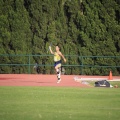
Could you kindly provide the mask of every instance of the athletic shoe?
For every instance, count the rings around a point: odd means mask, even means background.
[[[60,83],[61,79],[60,79],[56,82],[59,83]]]

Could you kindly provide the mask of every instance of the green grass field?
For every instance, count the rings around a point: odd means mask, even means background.
[[[83,88],[63,87],[0,87],[0,120],[116,120],[120,119],[120,114],[119,116],[120,110],[120,89],[118,88]]]

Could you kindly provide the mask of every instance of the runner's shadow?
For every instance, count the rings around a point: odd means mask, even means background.
[[[47,82],[43,82],[31,81],[17,81],[19,82],[23,82],[30,83],[28,82],[39,83],[55,83],[53,82],[49,82],[45,81]]]
[[[0,78],[0,80],[10,80],[15,79],[17,78]]]

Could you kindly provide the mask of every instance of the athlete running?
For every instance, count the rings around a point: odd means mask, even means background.
[[[61,64],[61,56],[65,63],[66,61],[66,60],[64,56],[60,51],[60,48],[57,44],[55,47],[56,51],[54,53],[52,50],[50,45],[49,48],[52,55],[53,53],[54,57],[54,67],[56,71],[57,75],[57,80],[58,78],[57,83],[60,83],[61,79],[61,70],[60,72]]]

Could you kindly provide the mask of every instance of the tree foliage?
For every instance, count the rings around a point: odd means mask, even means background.
[[[31,54],[35,55],[36,54],[40,55],[45,54],[49,54],[48,47],[52,42],[54,46],[58,42],[61,46],[62,53],[65,55],[92,56],[120,56],[120,4],[119,0],[1,0],[0,7],[0,54]],[[84,64],[90,65],[94,63],[98,65],[102,64],[107,65],[107,64],[112,65],[120,66],[120,58],[107,60],[103,59],[97,59],[89,58],[84,60]],[[28,64],[28,57],[13,57],[5,56],[0,58],[0,63],[11,63]],[[28,68],[23,66],[16,67],[8,66],[0,66],[0,73],[26,73]],[[37,63],[42,64],[53,64],[53,59],[51,56],[45,57],[37,57],[33,56],[31,59],[31,64]],[[86,74],[105,74],[105,68],[94,68],[86,67],[83,72]],[[66,67],[66,74],[81,74],[80,67]],[[69,64],[74,65],[72,64],[80,65],[82,61],[80,58],[74,57],[70,57],[70,58],[66,56]],[[54,67],[44,66],[41,69],[41,73],[54,73],[53,68]],[[114,74],[120,74],[120,68],[114,68]],[[110,70],[106,68],[108,72]]]

